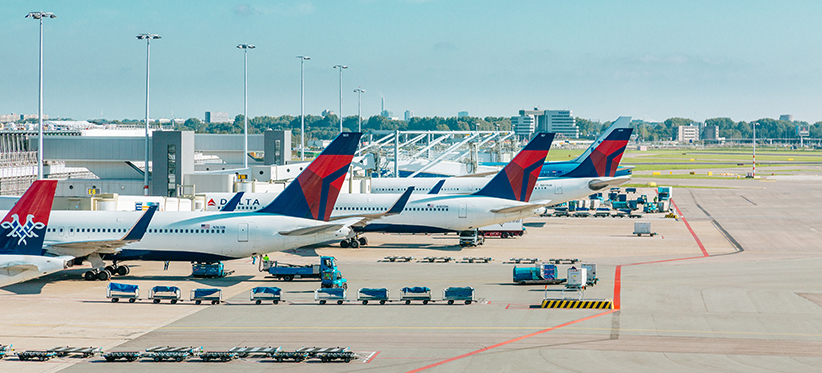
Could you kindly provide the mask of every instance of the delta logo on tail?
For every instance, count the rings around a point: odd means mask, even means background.
[[[358,146],[362,133],[350,132],[343,132],[274,200],[274,201],[258,212],[272,213],[296,217],[327,221],[330,217],[354,154]]]
[[[617,128],[584,160],[573,170],[562,176],[569,177],[614,177],[633,130],[632,128]]]
[[[537,133],[521,152],[482,189],[474,194],[485,196],[501,198],[525,202],[529,201],[554,137],[554,133]]]
[[[57,180],[39,180],[34,182],[12,209],[8,213],[0,223],[0,253],[31,255],[42,255],[44,238],[53,202],[57,184]]]

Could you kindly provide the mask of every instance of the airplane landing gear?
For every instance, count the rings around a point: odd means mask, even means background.
[[[102,281],[106,281],[110,280],[112,276],[112,272],[106,269],[91,269],[93,270],[86,271],[83,276],[84,280],[89,281],[99,280]]]
[[[116,262],[110,266],[106,266],[105,269],[113,275],[125,276],[126,275],[130,273],[130,270],[128,266],[124,265],[119,265],[118,266]]]
[[[130,273],[129,267],[125,265],[118,265],[115,261],[112,265],[106,266],[103,268],[94,268],[85,272],[83,275],[84,280],[89,281],[99,280],[102,281],[107,281],[111,279],[114,275],[124,276]]]
[[[358,248],[361,246],[365,246],[369,243],[366,237],[355,236],[355,237],[348,238],[340,242],[340,248]]]

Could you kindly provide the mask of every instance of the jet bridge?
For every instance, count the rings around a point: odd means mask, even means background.
[[[450,176],[498,171],[496,167],[479,166],[481,159],[490,162],[506,162],[519,150],[520,144],[515,141],[514,131],[397,131],[375,130],[367,133],[369,145],[360,148],[357,155],[373,154],[376,161],[379,175],[383,177],[399,177]]]

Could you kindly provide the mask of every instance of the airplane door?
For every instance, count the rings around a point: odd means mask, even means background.
[[[461,203],[460,205],[459,203],[459,218],[466,218],[467,216],[467,206],[465,203]]]
[[[248,242],[248,231],[249,227],[248,223],[240,223],[238,229],[238,242]]]
[[[554,194],[563,194],[563,188],[561,183],[558,183],[555,188],[555,190]]]

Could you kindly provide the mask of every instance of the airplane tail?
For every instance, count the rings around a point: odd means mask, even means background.
[[[241,200],[242,196],[243,196],[244,192],[238,192],[219,210],[222,212],[230,212],[235,211],[236,208]]]
[[[575,168],[563,176],[567,177],[614,177],[633,130],[632,128],[616,128]]]
[[[274,201],[257,212],[275,214],[326,221],[330,218],[332,211],[362,134],[357,132],[343,132],[284,190],[280,193]]]
[[[0,224],[0,253],[30,255],[40,255],[44,253],[43,244],[57,185],[57,180],[38,180],[32,184],[16,204],[7,214]]]
[[[524,149],[522,149],[512,161],[478,192],[473,195],[495,197],[525,202],[529,201],[535,185],[554,137],[554,133],[538,133],[531,140]]]

